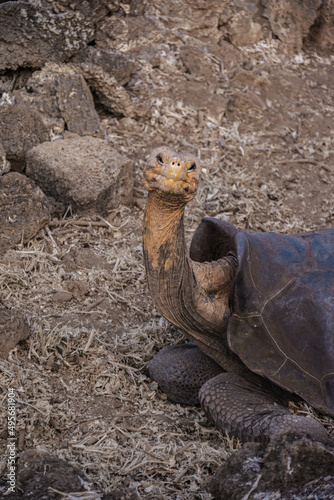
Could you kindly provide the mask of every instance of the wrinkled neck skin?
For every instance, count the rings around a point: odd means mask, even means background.
[[[151,191],[148,196],[143,225],[143,239],[144,257],[150,292],[156,307],[163,316],[186,333],[191,340],[227,370],[233,369],[237,371],[240,363],[228,347],[226,333],[227,321],[230,314],[228,307],[228,299],[230,287],[235,273],[234,263],[227,257],[210,263],[198,263],[191,260],[186,249],[184,233],[184,218],[185,204],[161,192]]]

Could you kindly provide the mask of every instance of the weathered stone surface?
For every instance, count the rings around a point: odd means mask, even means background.
[[[171,85],[171,89],[168,94],[176,100],[180,100],[187,106],[200,110],[206,109],[210,111],[214,116],[218,117],[225,112],[227,101],[223,95],[212,92],[214,91],[204,82],[182,80]]]
[[[305,0],[302,2],[298,0],[278,0],[274,1],[266,0],[261,0],[265,8],[264,16],[268,18],[273,33],[283,42],[285,51],[288,53],[298,52],[302,49],[303,41],[308,34],[310,29],[317,17],[319,8],[323,0]]]
[[[65,127],[68,131],[82,135],[93,135],[101,138],[104,134],[100,126],[100,121],[94,105],[93,97],[86,82],[78,68],[64,64],[49,63],[40,71],[35,71],[26,83],[27,90],[16,90],[11,93],[3,94],[0,104],[0,136],[3,147],[12,170],[22,171],[24,167],[25,154],[31,148],[43,142],[51,140],[60,136],[64,133]]]
[[[76,136],[39,145],[27,153],[27,161],[26,172],[45,192],[62,202],[71,205],[75,210],[105,214],[110,210],[120,204],[131,204],[133,196],[133,168],[132,161],[120,154],[106,141],[88,136],[84,138]]]
[[[219,28],[225,40],[230,42],[237,47],[241,47],[251,45],[262,39],[264,34],[263,32],[262,25],[264,20],[260,13],[260,8],[261,0],[251,0],[246,2],[242,0],[225,1],[220,12],[219,19]]]
[[[333,5],[331,0],[323,0],[323,1],[318,11],[318,15],[310,31],[309,36],[307,41],[319,48],[323,50],[328,50],[332,51],[334,46],[334,12]]]
[[[10,164],[7,160],[5,151],[1,143],[0,144],[0,176],[10,171]]]
[[[116,51],[110,51],[98,50],[90,46],[85,49],[75,56],[71,61],[73,63],[80,63],[91,64],[103,68],[105,72],[114,77],[120,85],[125,85],[139,68],[139,64],[129,57]]]
[[[71,10],[75,12],[79,11],[88,19],[95,24],[106,17],[112,10],[117,10],[118,6],[118,2],[113,1],[97,0],[43,0],[44,4],[54,9],[57,13]],[[35,0],[36,3],[41,0]]]
[[[143,46],[135,49],[136,50],[131,51],[131,56],[137,59],[135,60],[148,62],[153,68],[155,67],[159,67],[161,62],[161,54],[159,50],[155,47],[153,46]]]
[[[0,177],[0,256],[2,254],[22,241],[26,242],[30,240],[50,218],[49,205],[45,196],[41,190],[30,180],[23,175],[16,172],[11,172]]]
[[[334,491],[331,475],[334,469],[333,446],[314,442],[306,438],[296,440],[295,436],[287,434],[286,439],[270,443],[266,448],[257,443],[248,443],[231,455],[218,470],[210,485],[210,491],[217,500],[238,500],[244,497],[248,499],[250,491],[257,498],[271,498],[270,493],[279,491],[283,493],[284,499],[309,498],[306,493],[311,491],[308,486],[310,482],[316,479],[317,488],[315,491],[319,494],[319,498],[330,499]],[[321,492],[328,491],[328,495],[320,496]],[[275,498],[283,498],[283,496],[275,496]]]
[[[2,144],[8,160],[10,162],[12,170],[22,171],[24,163],[25,152],[41,142],[49,140],[53,127],[59,125],[59,121],[58,117],[54,116],[54,123],[49,123],[49,127],[44,123],[43,116],[39,110],[41,103],[36,102],[33,106],[30,102],[32,97],[23,91],[14,91],[12,94],[3,94],[0,103],[0,135]],[[48,102],[51,107],[52,103]]]
[[[183,63],[186,69],[189,73],[198,77],[203,77],[204,81],[210,80],[215,77],[215,72],[213,68],[213,65],[208,55],[203,48],[197,46],[189,45],[184,45],[180,51],[180,55]]]
[[[263,481],[270,485],[273,489],[278,488],[285,489],[301,485],[315,478],[332,474],[334,470],[334,450],[333,446],[323,444],[306,438],[296,440],[289,436],[283,444],[280,440],[274,440],[267,449],[265,454],[264,461],[265,467],[263,471]]]
[[[252,17],[250,13],[245,11],[241,11],[233,16],[229,23],[230,38],[232,43],[237,46],[244,46],[251,45],[261,40],[263,36],[263,33],[261,25],[253,21]]]
[[[15,310],[11,310],[4,307],[0,307],[0,358],[7,358],[9,353],[19,342],[28,338],[30,334],[30,330],[27,322],[20,312]]]
[[[95,39],[97,48],[105,50],[112,49],[112,50],[131,51],[143,45],[153,45],[164,41],[164,30],[162,26],[158,26],[155,20],[142,17],[130,17],[122,18],[111,17],[106,19],[97,30]]]
[[[26,2],[8,2],[0,4],[0,70],[11,68],[16,69],[20,67],[42,67],[47,61],[62,62],[86,46],[93,36],[94,32],[91,22],[79,12],[67,12],[60,14],[55,14],[50,11]]]
[[[235,47],[230,43],[226,42],[223,38],[221,38],[218,45],[211,46],[210,49],[215,53],[216,57],[218,57],[222,64],[222,71],[228,71],[234,69],[240,66],[243,60],[242,52]]]
[[[77,467],[71,465],[65,461],[44,451],[31,449],[21,454],[18,464],[18,480],[19,490],[24,492],[23,497],[28,498],[33,498],[37,500],[41,500],[46,498],[55,499],[60,496],[54,490],[60,490],[63,492],[86,491],[82,483],[86,479],[84,473]],[[57,428],[57,420],[51,420],[50,424]]]
[[[147,119],[150,115],[149,105],[141,100],[132,100],[129,94],[124,87],[118,84],[116,78],[107,73],[102,67],[96,66],[91,64],[81,63],[80,68],[86,80],[87,80],[94,91],[100,103],[104,106],[111,112],[116,115],[121,117],[124,116],[141,120]]]
[[[79,69],[78,68],[65,64],[47,63],[42,70],[34,72],[27,84],[27,89],[34,94],[35,99],[41,96],[46,96],[54,101],[58,113],[64,121],[68,131],[82,135],[92,135],[100,137],[103,135],[100,126],[99,118],[94,106],[94,102],[89,88]]]
[[[97,50],[93,47],[89,47],[73,58],[73,62],[78,71],[80,70],[94,92],[99,102],[111,112],[117,116],[128,116],[140,120],[150,117],[150,111],[147,103],[141,101],[137,102],[135,98],[132,98],[123,85],[127,84],[139,68],[139,64],[134,61],[129,56],[123,55],[116,51],[102,50]]]

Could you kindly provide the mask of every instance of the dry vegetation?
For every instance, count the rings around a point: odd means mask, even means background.
[[[136,202],[132,209],[121,207],[106,218],[80,218],[68,212],[63,220],[54,220],[28,244],[9,251],[0,264],[0,295],[3,303],[19,308],[29,317],[32,333],[30,340],[12,351],[8,360],[1,360],[1,388],[14,387],[17,392],[17,431],[21,449],[40,448],[82,466],[89,480],[107,493],[128,488],[144,499],[209,499],[205,484],[220,464],[238,444],[220,434],[208,424],[202,410],[169,403],[148,377],[145,368],[146,362],[164,345],[182,341],[183,335],[159,316],[153,307],[147,288],[141,248],[141,221],[145,194],[140,182],[144,160],[151,147],[161,142],[199,154],[204,167],[202,181],[198,195],[187,210],[187,240],[204,214],[223,218],[240,227],[263,231],[272,230],[289,233],[333,226],[334,137],[332,131],[310,133],[305,124],[291,116],[292,127],[272,122],[272,115],[290,110],[272,110],[263,120],[254,108],[245,118],[237,115],[231,120],[203,112],[199,113],[177,101],[162,97],[152,101],[152,118],[143,125],[129,119],[117,120],[101,112],[102,123],[115,147],[134,158],[136,167]],[[333,59],[313,55],[287,58],[276,50],[275,42],[262,42],[242,51],[255,68],[267,61],[272,69],[284,67],[288,75],[309,75],[333,64]],[[328,102],[328,107],[313,101],[313,123],[328,122],[334,104]],[[148,68],[142,75],[152,85],[163,76],[160,71]],[[98,499],[100,494],[91,492],[84,496],[70,498]],[[321,418],[330,432],[334,427],[332,419]],[[227,81],[221,84],[221,92],[227,92]],[[309,413],[307,405],[301,405],[299,411]],[[297,147],[293,133],[300,134]],[[1,416],[1,427],[5,426],[5,415]],[[234,90],[235,95],[243,95],[241,90]]]

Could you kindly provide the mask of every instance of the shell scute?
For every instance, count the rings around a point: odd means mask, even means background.
[[[228,339],[231,348],[251,370],[268,378],[282,387],[296,393],[315,407],[327,413],[334,414],[333,388],[324,382],[326,376],[334,371],[334,270],[327,267],[332,261],[334,253],[334,231],[325,231],[323,235],[321,231],[303,235],[282,235],[273,233],[259,234],[248,232],[239,232],[236,239],[239,266],[231,294],[232,317],[228,326]],[[240,333],[243,329],[236,325],[233,317],[238,317],[240,321],[248,323],[253,332],[246,337]],[[257,328],[252,327],[250,312],[261,316],[261,325]]]

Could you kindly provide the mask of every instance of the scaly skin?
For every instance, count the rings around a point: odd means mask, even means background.
[[[194,262],[189,258],[184,239],[184,212],[186,204],[192,199],[197,190],[200,173],[199,161],[192,155],[179,154],[169,148],[163,147],[152,152],[148,160],[147,168],[144,175],[144,185],[149,191],[144,217],[143,232],[143,243],[145,263],[151,295],[159,312],[172,323],[186,332],[190,338],[206,353],[225,369],[244,372],[245,368],[238,358],[228,348],[226,334],[227,320],[230,314],[228,307],[228,295],[235,271],[235,263],[233,258],[227,257],[214,262],[201,264]],[[156,158],[161,157],[162,165]]]
[[[230,314],[228,306],[228,296],[235,272],[235,260],[231,257],[225,257],[213,262],[198,263],[191,260],[186,249],[184,234],[184,211],[186,205],[196,193],[200,176],[199,161],[192,155],[179,153],[167,147],[161,147],[151,152],[144,175],[144,184],[149,193],[144,217],[143,236],[144,257],[150,291],[154,302],[160,313],[172,323],[182,329],[188,336],[205,354],[188,344],[164,350],[149,363],[150,376],[159,383],[170,398],[176,402],[194,403],[199,396],[201,404],[218,429],[247,440],[252,439],[266,441],[289,430],[311,436],[324,441],[327,435],[322,425],[313,419],[292,415],[280,403],[280,399],[273,395],[268,388],[261,385],[262,379],[248,370],[228,346],[226,332],[227,321]],[[220,373],[216,363],[229,373]]]

